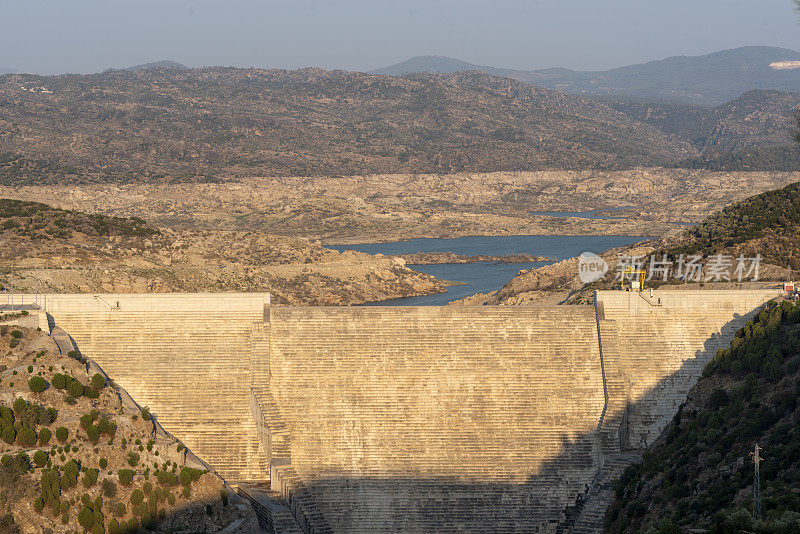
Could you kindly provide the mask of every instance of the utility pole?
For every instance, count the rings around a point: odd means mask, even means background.
[[[750,455],[753,459],[755,471],[754,472],[754,489],[753,512],[753,517],[759,521],[761,518],[761,499],[760,476],[760,461],[764,459],[760,457],[759,453],[762,449],[755,443],[754,452],[750,453]]]

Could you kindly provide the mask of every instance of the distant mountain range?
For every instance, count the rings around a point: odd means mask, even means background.
[[[792,138],[794,111],[800,107],[800,94],[766,90],[750,91],[714,109],[693,104],[615,97],[590,98],[538,87],[509,78],[474,71],[443,74],[413,74],[401,77],[319,69],[265,70],[216,67],[199,69],[155,68],[137,71],[113,70],[91,75],[44,76],[13,74],[0,77],[0,122],[10,134],[0,137],[0,182],[20,184],[53,180],[223,179],[233,176],[287,176],[509,171],[545,169],[618,169],[645,166],[687,167],[721,170],[799,170],[800,156]]]
[[[8,68],[4,68],[0,67],[0,75],[19,72],[18,71],[17,69]]]
[[[153,69],[173,68],[178,69],[189,69],[190,67],[177,62],[166,60],[162,60],[160,61],[152,62],[128,67],[122,70],[131,71],[139,71]]]
[[[576,71],[563,68],[554,68],[526,71],[478,65],[451,58],[439,56],[419,56],[391,66],[375,70],[370,73],[396,76],[414,73],[450,73],[467,70],[478,70],[489,74],[508,77],[531,84],[572,93],[596,96],[600,95],[629,96],[650,99],[665,99],[709,106],[718,105],[737,97],[749,90],[766,89],[800,93],[800,52],[784,48],[749,46],[698,56],[680,56],[603,71]]]

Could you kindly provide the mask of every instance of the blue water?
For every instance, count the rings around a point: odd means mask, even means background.
[[[473,236],[453,239],[418,239],[387,243],[373,243],[350,245],[324,245],[337,251],[353,250],[374,254],[394,255],[421,252],[449,252],[471,256],[483,254],[496,256],[508,254],[527,254],[552,258],[556,261],[577,256],[586,251],[598,253],[613,248],[637,242],[649,238],[638,236]],[[468,264],[408,265],[413,269],[433,275],[440,279],[464,283],[463,285],[449,286],[447,293],[394,299],[371,304],[376,305],[443,305],[470,295],[492,291],[499,289],[514,277],[520,270],[538,267],[553,262],[533,262],[510,264],[491,262]]]
[[[591,210],[580,212],[556,211],[532,211],[531,214],[536,215],[556,217],[567,217],[591,219],[610,220],[622,220],[628,217],[612,217],[604,215],[604,213],[625,209],[628,207],[619,207],[617,208],[608,208]]]

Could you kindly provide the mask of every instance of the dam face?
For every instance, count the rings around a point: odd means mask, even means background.
[[[282,493],[306,532],[554,532],[568,524],[569,511],[576,509],[617,454],[649,445],[672,417],[708,361],[764,302],[779,295],[779,291],[675,291],[642,292],[598,291],[596,306],[510,307],[360,307],[354,308],[270,307],[267,294],[38,295],[35,299],[74,340],[83,354],[94,359],[139,402],[149,406],[160,422],[229,480],[265,480]]]

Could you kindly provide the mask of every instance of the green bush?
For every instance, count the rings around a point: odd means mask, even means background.
[[[4,428],[2,434],[2,439],[8,444],[13,444],[16,438],[16,430],[11,426]]]
[[[130,466],[134,467],[138,464],[140,457],[138,453],[133,452],[129,452],[127,456],[127,462]]]
[[[113,510],[113,514],[118,517],[122,517],[122,516],[126,515],[127,511],[125,504],[121,502],[119,502],[114,505]]]
[[[35,393],[39,393],[44,392],[47,388],[47,383],[42,377],[38,376],[32,376],[28,382],[28,386],[31,391]]]
[[[142,491],[138,489],[135,489],[131,494],[130,498],[130,502],[135,506],[139,506],[143,503],[144,497]]]
[[[17,434],[17,443],[25,447],[29,447],[33,446],[37,443],[38,439],[38,435],[35,430],[27,426],[23,426]]]
[[[69,522],[69,514],[67,513],[63,513],[61,517],[61,522],[63,525],[67,525]]]
[[[119,524],[115,518],[113,518],[109,521],[108,526],[108,530],[109,534],[119,534],[120,530],[119,529]]]
[[[78,522],[86,531],[90,530],[94,523],[94,514],[91,508],[84,506],[80,511],[78,515]]]
[[[93,423],[94,419],[91,414],[85,414],[80,417],[80,426],[85,430],[89,428]]]
[[[95,469],[88,469],[83,476],[82,483],[85,488],[90,488],[96,484],[98,477],[98,471]]]
[[[87,428],[86,432],[88,439],[93,443],[97,443],[99,439],[100,435],[99,429],[96,425],[92,425]]]
[[[74,460],[69,460],[63,467],[65,474],[74,479],[77,479],[80,469],[76,461]]]
[[[95,399],[99,398],[99,391],[95,389],[90,387],[86,387],[84,390],[84,394],[87,398],[91,399]]]
[[[17,398],[13,404],[13,409],[14,413],[20,414],[26,411],[28,407],[28,402],[21,398]]]
[[[21,339],[23,335],[21,331],[19,330],[13,330],[10,334],[12,338],[17,339]]]
[[[39,497],[34,500],[33,507],[35,511],[40,513],[43,511],[44,507],[44,503],[43,498]]]
[[[38,440],[39,438],[39,445],[41,446],[45,445],[49,443],[51,439],[51,433],[49,429],[47,428],[42,428],[39,433]]]
[[[187,487],[184,487],[182,493],[183,497],[187,499],[190,497],[191,493],[190,489],[187,485]]]
[[[151,415],[149,407],[145,407],[141,409],[141,415],[142,419],[146,421],[150,421],[151,419]]]
[[[117,487],[115,483],[111,480],[107,478],[104,478],[101,484],[102,491],[104,496],[111,498],[115,497],[117,492]]]
[[[91,384],[94,389],[99,390],[103,389],[106,385],[106,381],[104,376],[99,373],[94,374],[91,379]]]
[[[127,523],[129,532],[135,532],[138,530],[139,526],[139,522],[137,518],[133,517],[133,518],[129,519]]]
[[[152,484],[149,482],[145,482],[143,486],[143,492],[146,496],[150,494],[153,488]]]
[[[63,427],[58,427],[56,430],[56,437],[59,442],[63,443],[67,441],[68,437],[68,432],[67,428]]]
[[[172,493],[170,491],[167,495],[167,501],[171,506],[175,505],[176,499],[175,495]]]
[[[59,373],[57,373],[52,376],[51,383],[54,388],[61,390],[65,389],[67,386],[66,376]]]
[[[68,388],[69,395],[76,399],[82,397],[84,390],[83,386],[78,380],[74,380],[69,384]]]
[[[104,458],[100,458],[99,463],[100,468],[102,469],[106,469],[108,465],[108,461],[107,459],[103,457]]]
[[[47,464],[48,458],[48,454],[41,450],[38,450],[34,455],[33,460],[35,464],[39,467],[43,467]]]
[[[126,486],[130,485],[133,480],[133,471],[129,469],[120,469],[118,472],[118,476],[120,483]]]

